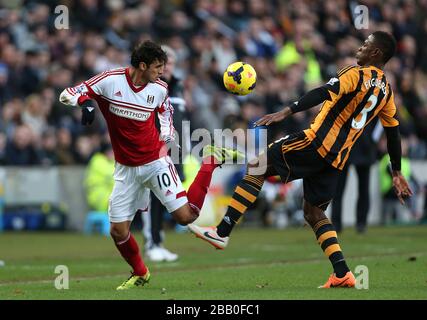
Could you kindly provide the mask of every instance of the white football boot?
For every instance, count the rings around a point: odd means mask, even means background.
[[[199,238],[208,242],[216,248],[222,250],[228,245],[229,237],[220,237],[217,233],[217,228],[215,227],[201,227],[194,224],[189,224],[188,226],[189,230],[193,233]]]

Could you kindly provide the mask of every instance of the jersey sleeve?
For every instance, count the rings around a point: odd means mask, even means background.
[[[174,111],[173,107],[170,102],[169,96],[167,94],[162,104],[158,109],[158,115],[160,126],[160,135],[162,140],[165,141],[169,139],[175,140],[175,130],[173,124],[173,111]]]
[[[86,81],[84,83],[88,89],[90,95],[94,98],[103,95],[108,84],[107,81],[107,77],[110,73],[110,71],[106,71],[102,73],[97,75]]]
[[[342,69],[337,73],[336,77],[330,79],[325,86],[330,93],[332,97],[339,95],[343,95],[354,91],[357,87],[359,80],[359,74],[357,66],[349,66]]]
[[[105,84],[103,80],[106,76],[106,72],[103,72],[80,84],[74,87],[70,87],[63,90],[59,98],[60,102],[67,105],[76,106],[81,106],[86,100],[91,99],[96,99],[101,95],[102,95]]]
[[[75,106],[80,106],[84,101],[88,99],[89,90],[88,89],[84,83],[82,83],[74,87],[70,87],[63,90],[59,97],[59,101],[64,104],[66,105]]]
[[[381,123],[383,127],[395,127],[399,125],[399,122],[397,116],[397,109],[394,100],[394,94],[389,86],[390,97],[384,106],[381,110],[378,115],[380,119]]]
[[[360,76],[359,73],[358,68],[355,66],[350,66],[346,68],[344,68],[338,72],[338,77],[340,85],[340,90],[339,92],[341,95],[349,93],[355,91],[358,86]]]

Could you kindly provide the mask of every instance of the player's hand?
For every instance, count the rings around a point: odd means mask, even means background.
[[[393,185],[397,196],[402,205],[403,204],[405,203],[404,198],[410,197],[413,194],[406,179],[401,175],[400,171],[393,171],[392,173],[393,181]]]
[[[82,109],[82,113],[81,124],[84,125],[88,125],[92,124],[95,118],[95,106],[93,101],[91,100],[87,100],[81,105]]]
[[[279,122],[283,120],[287,117],[292,113],[289,107],[285,107],[284,109],[278,112],[265,115],[254,123],[254,127],[263,126],[263,125],[267,125],[267,126],[273,123]]]

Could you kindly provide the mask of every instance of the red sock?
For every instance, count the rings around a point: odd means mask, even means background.
[[[123,257],[127,262],[133,269],[133,274],[142,276],[146,274],[147,269],[141,257],[138,245],[132,234],[131,235],[130,231],[128,237],[124,240],[119,242],[115,242],[116,247],[120,252]]]
[[[212,175],[215,168],[219,166],[219,164],[216,164],[213,157],[205,158],[200,169],[198,173],[193,182],[189,188],[187,195],[188,200],[191,207],[198,212],[202,207],[211,182]]]

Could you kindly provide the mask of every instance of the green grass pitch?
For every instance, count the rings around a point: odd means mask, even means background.
[[[166,247],[180,255],[180,259],[173,263],[148,263],[152,276],[151,282],[145,287],[118,293],[115,288],[128,277],[130,268],[121,258],[115,248],[111,239],[100,235],[88,236],[71,233],[0,233],[0,259],[6,263],[0,269],[0,300],[19,299],[84,299],[149,299],[164,300],[199,299],[206,300],[225,299],[252,300],[324,299],[328,300],[345,299],[412,299],[427,299],[427,226],[401,226],[403,227],[370,228],[366,235],[358,235],[351,229],[347,229],[338,237],[348,263],[353,272],[358,265],[366,265],[369,271],[369,289],[341,289],[321,290],[316,287],[324,283],[331,272],[331,266],[318,245],[310,228],[306,227],[282,230],[270,229],[236,228],[227,250],[219,251],[189,233],[179,234],[172,232],[166,234]],[[69,271],[69,289],[57,290],[54,285],[57,275],[54,271],[57,265],[66,265]],[[137,239],[141,244],[143,236],[136,234]]]

